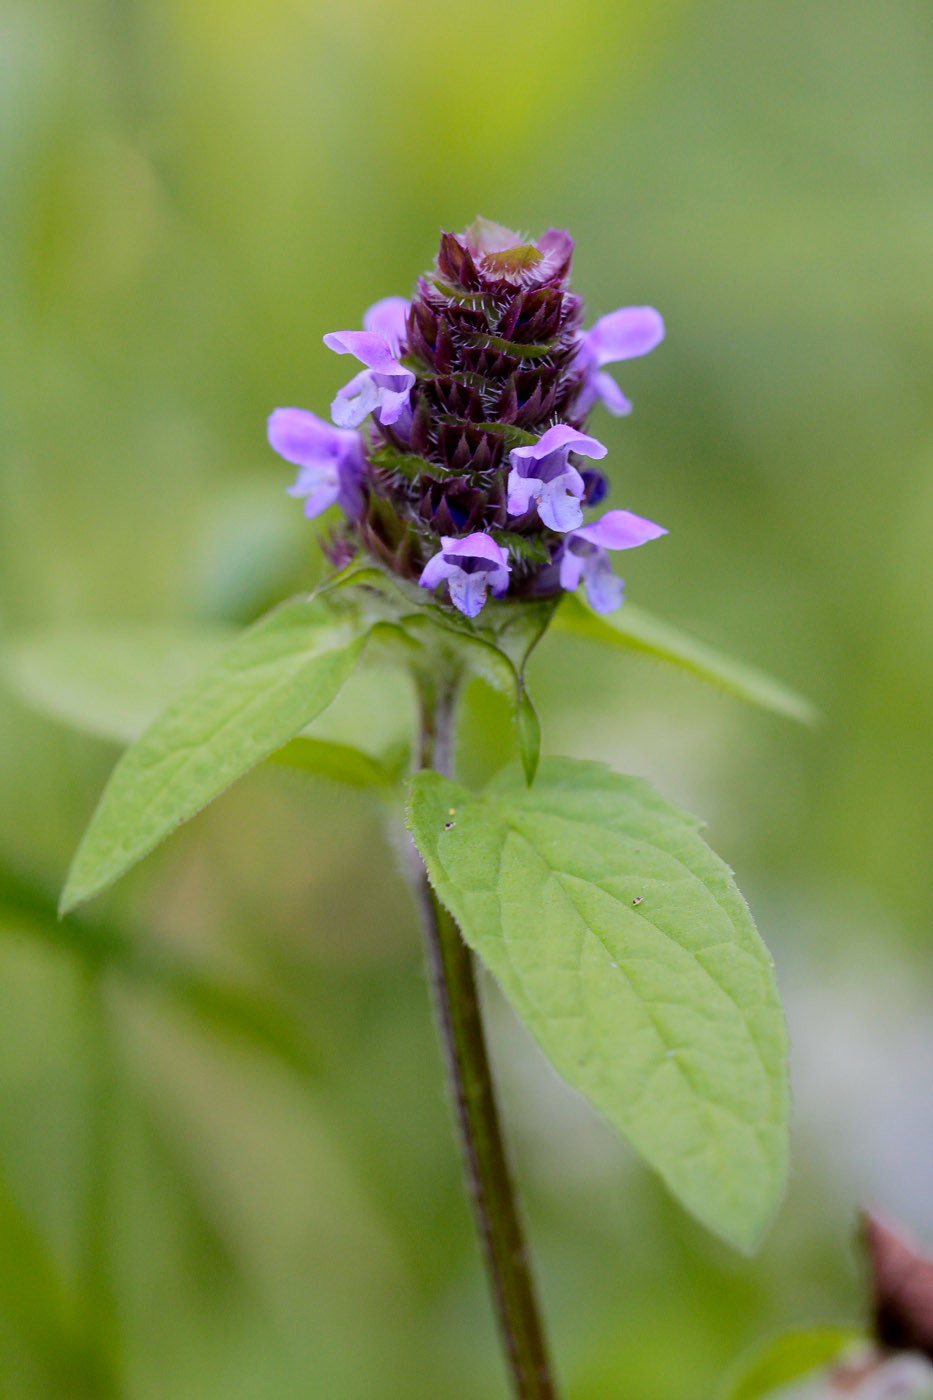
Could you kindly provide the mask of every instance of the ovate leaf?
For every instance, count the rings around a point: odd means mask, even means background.
[[[588,638],[612,647],[641,653],[675,666],[743,701],[808,724],[817,722],[820,714],[811,703],[783,684],[756,668],[734,660],[628,601],[616,612],[605,616],[594,613],[574,594],[569,594],[557,611],[554,624],[557,630]]]
[[[279,607],[242,634],[210,668],[189,685],[121,759],[112,776],[73,863],[60,906],[63,913],[95,895],[127,871],[181,823],[191,817],[257,763],[284,745],[333,700],[353,669],[366,636],[351,619],[337,619],[320,600],[296,599]]]
[[[726,865],[703,843],[697,820],[654,793],[645,781],[616,776],[600,764],[545,759],[531,790],[513,772],[496,779],[484,795],[474,795],[432,772],[413,778],[409,817],[411,831],[439,896],[560,1073],[595,1105],[663,1177],[672,1191],[706,1225],[744,1251],[756,1246],[782,1194],[786,1167],[787,1074],[785,1029],[770,959]]]
[[[44,715],[84,733],[125,745],[137,740],[182,689],[219,656],[236,634],[235,629],[217,624],[86,623],[66,628],[53,628],[13,640],[0,651],[0,668],[8,685],[20,699]],[[325,732],[299,736],[272,755],[273,762],[358,788],[383,789],[396,780],[405,761],[398,735],[410,725],[403,703],[404,677],[385,668],[377,671],[359,669],[340,698],[344,721],[333,724],[333,712],[314,721]],[[350,728],[365,735],[387,753],[365,752],[335,736]]]

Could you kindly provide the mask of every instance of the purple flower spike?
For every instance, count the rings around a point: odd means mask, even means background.
[[[586,490],[584,478],[568,461],[570,451],[598,460],[606,455],[607,448],[595,439],[565,424],[557,424],[547,430],[534,445],[513,449],[510,454],[511,469],[508,480],[508,513],[513,516],[523,515],[535,504],[540,519],[546,527],[559,532],[572,530],[581,525],[583,519],[581,502]]]
[[[508,551],[500,546],[485,532],[475,532],[463,538],[441,536],[441,551],[430,559],[422,571],[419,582],[423,588],[433,589],[446,581],[451,602],[470,619],[476,617],[485,603],[488,589],[496,597],[502,597],[508,588],[510,567],[508,563]]]
[[[304,510],[307,518],[314,518],[336,501],[352,520],[360,515],[362,501],[360,485],[364,469],[364,448],[358,433],[333,427],[309,411],[295,408],[278,408],[268,418],[267,435],[270,446],[287,461],[300,467],[294,485],[287,488],[289,495],[306,498]]]
[[[370,413],[377,412],[379,423],[393,424],[408,405],[410,391],[415,382],[415,375],[400,364],[396,357],[397,350],[385,334],[365,330],[328,333],[323,338],[325,345],[339,354],[351,354],[367,367],[339,391],[331,406],[333,421],[341,428],[357,428]],[[377,312],[384,304],[378,303],[370,312]]]
[[[278,410],[269,423],[270,442],[300,470],[290,492],[305,498],[309,517],[337,501],[349,518],[337,527],[327,555],[337,568],[360,549],[401,578],[420,584],[473,619],[490,595],[522,602],[553,597],[584,582],[593,606],[605,611],[620,601],[622,585],[612,574],[606,551],[634,546],[663,531],[625,512],[610,512],[591,525],[609,488],[601,469],[607,448],[589,433],[587,410],[600,399],[616,414],[631,408],[605,367],[651,350],[665,335],[661,317],[649,307],[622,308],[583,331],[584,307],[569,281],[574,241],[566,231],[550,228],[537,239],[479,217],[462,233],[443,232],[434,265],[417,281],[412,297],[387,296],[368,307],[360,327],[323,336],[330,350],[355,358],[355,376],[339,390],[330,407],[334,428],[299,410]]]
[[[586,372],[575,405],[575,412],[586,415],[597,400],[601,400],[612,414],[621,417],[631,412],[632,406],[612,377],[602,371],[602,366],[647,354],[659,344],[664,336],[664,323],[658,312],[649,307],[633,307],[620,309],[603,317],[582,337],[577,356],[577,366]]]
[[[559,559],[559,576],[561,588],[573,592],[583,580],[589,605],[598,613],[610,612],[621,604],[623,595],[623,581],[613,573],[607,551],[633,548],[666,534],[665,528],[627,511],[613,509],[598,520],[567,535],[562,544]]]

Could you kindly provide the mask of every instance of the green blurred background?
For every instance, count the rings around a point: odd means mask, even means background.
[[[0,641],[41,626],[111,619],[243,621],[322,572],[313,530],[283,493],[290,474],[264,443],[265,414],[280,403],[325,409],[345,370],[320,344],[381,295],[404,292],[433,256],[439,231],[485,216],[529,230],[566,225],[577,239],[576,282],[594,316],[628,303],[656,304],[669,326],[664,347],[618,376],[637,406],[630,421],[601,417],[618,503],[667,524],[671,537],[626,559],[629,596],[792,682],[818,701],[827,722],[805,733],[652,667],[553,636],[531,676],[549,751],[603,757],[707,816],[713,845],[733,863],[777,960],[795,1044],[795,1153],[789,1196],[760,1257],[741,1260],[704,1234],[552,1073],[489,988],[496,1056],[560,1370],[569,1400],[703,1400],[741,1348],[788,1322],[857,1318],[863,1291],[851,1232],[856,1204],[870,1200],[933,1241],[929,907],[933,648],[932,133],[933,9],[921,0],[671,0],[548,0],[440,5],[421,0],[3,0],[0,15],[2,454],[0,461]],[[506,1394],[459,1179],[413,916],[373,801],[267,769],[248,778],[85,916],[56,925],[50,905],[116,751],[39,717],[0,693],[0,1394],[7,1400],[493,1400]]]

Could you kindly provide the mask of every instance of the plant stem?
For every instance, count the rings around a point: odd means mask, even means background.
[[[119,1393],[117,1320],[110,1268],[108,1226],[114,1146],[113,1132],[117,1085],[109,1007],[101,968],[92,966],[85,974],[88,1013],[88,1048],[92,1070],[92,1097],[90,1102],[82,1220],[83,1232],[81,1256],[83,1327],[86,1337],[87,1394],[97,1400],[115,1400]]]
[[[485,1039],[472,957],[453,919],[439,902],[419,861],[417,893],[426,939],[428,963],[438,1023],[453,1100],[467,1186],[484,1259],[515,1400],[557,1400],[552,1375],[514,1189],[506,1157]],[[456,683],[429,684],[421,683],[421,725],[419,765],[451,776],[452,738]]]

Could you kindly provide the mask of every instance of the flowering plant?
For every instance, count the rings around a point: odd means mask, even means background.
[[[609,485],[596,464],[608,453],[587,422],[597,404],[620,416],[632,407],[605,366],[650,352],[665,334],[660,315],[649,307],[622,308],[583,330],[583,305],[568,285],[572,240],[554,229],[533,242],[479,219],[462,235],[443,234],[436,262],[409,300],[388,296],[365,313],[362,329],[328,333],[324,343],[363,366],[334,396],[330,423],[304,408],[278,408],[267,424],[271,447],[299,470],[290,490],[313,519],[335,505],[340,516],[323,544],[334,571],[313,594],[286,601],[248,629],[183,689],[122,756],[75,858],[61,904],[64,913],[99,893],[250,768],[269,757],[372,789],[408,827],[405,867],[421,916],[467,1175],[515,1396],[539,1400],[556,1395],[500,1127],[474,975],[476,954],[562,1075],[614,1125],[701,1222],[743,1251],[756,1247],[782,1194],[786,1165],[786,1036],[772,965],[730,872],[699,835],[701,823],[638,780],[614,774],[603,764],[539,756],[542,731],[524,679],[528,656],[550,627],[674,665],[743,699],[804,720],[810,708],[784,687],[721,656],[623,599],[609,555],[664,536],[664,528],[626,509],[600,510]],[[411,760],[326,741],[307,726],[333,702],[366,653],[389,654],[412,677],[417,716]],[[473,674],[501,690],[509,699],[520,765],[506,767],[479,792],[459,781],[458,700]]]
[[[572,459],[602,460],[608,449],[583,430],[589,410],[600,400],[616,415],[632,409],[604,365],[647,353],[663,339],[663,322],[652,308],[626,308],[604,317],[588,332],[581,331],[582,303],[568,288],[572,243],[567,233],[551,229],[534,244],[480,218],[461,237],[444,233],[433,271],[420,279],[412,302],[389,296],[365,312],[362,330],[326,334],[323,342],[336,353],[352,355],[365,366],[338,392],[331,407],[334,427],[304,409],[277,409],[268,420],[269,442],[280,455],[300,468],[291,493],[304,496],[309,518],[338,502],[346,518],[328,549],[335,563],[352,558],[360,544],[397,574],[431,590],[440,588],[465,617],[477,617],[487,598],[544,598],[584,583],[589,603],[598,612],[609,612],[621,603],[623,585],[613,577],[606,551],[632,548],[667,532],[628,511],[615,510],[584,526],[584,510],[603,501],[608,485],[600,471],[578,467]]]

